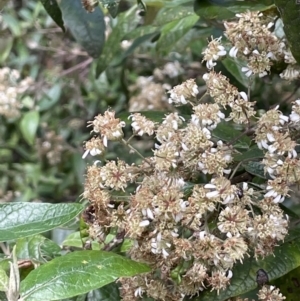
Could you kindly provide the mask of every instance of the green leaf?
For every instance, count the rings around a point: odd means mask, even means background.
[[[219,124],[218,124],[217,128],[212,131],[212,135],[216,138],[227,142],[234,142],[234,146],[237,148],[248,149],[251,143],[251,139],[245,135],[240,135],[243,134],[239,131],[233,128],[233,126],[232,126],[227,123],[223,122]]]
[[[40,115],[39,117],[39,112],[35,111],[31,111],[24,114],[22,119],[21,120],[19,125],[21,133],[22,133],[23,137],[29,145],[33,145],[35,139],[36,133],[38,127],[39,121]]]
[[[117,22],[116,26],[114,27],[105,44],[102,55],[100,57],[97,62],[96,77],[97,77],[108,67],[115,57],[122,54],[123,50],[121,47],[121,42],[124,36],[134,29],[137,24],[138,24],[138,20],[135,16],[136,11],[134,7],[123,13],[118,15]]]
[[[158,122],[158,123],[162,122],[163,118],[168,114],[168,112],[156,111],[141,111],[139,112],[133,112],[127,113],[129,112],[124,112],[120,113],[117,117],[119,118],[127,124],[130,125],[131,123],[129,116],[134,113],[139,113],[149,119],[154,122]],[[184,116],[182,114],[180,115],[184,117],[185,118],[190,116]]]
[[[83,246],[83,242],[81,238],[80,232],[79,231],[75,231],[77,232],[72,233],[66,237],[62,244],[64,246],[69,246],[73,247],[82,248]]]
[[[120,277],[130,277],[140,273],[150,272],[150,268],[144,264],[135,262],[127,258],[111,252],[97,251],[77,251],[54,259],[50,262],[43,265],[31,272],[21,284],[20,292],[24,301],[31,301],[42,300],[47,301],[68,298],[89,292],[91,290],[99,288],[114,281]]]
[[[191,6],[174,6],[176,7],[168,8],[162,8],[158,13],[153,23],[154,26],[161,26],[170,22],[177,20],[179,20],[191,15],[194,15],[193,7]]]
[[[266,179],[267,178],[264,172],[264,165],[260,162],[251,161],[243,164],[242,165],[245,169],[247,172],[260,178]]]
[[[119,290],[120,285],[114,282],[107,285],[106,285],[98,290],[100,294],[101,297],[93,300],[89,298],[89,300],[87,301],[99,301],[97,300],[106,301],[118,301],[121,299],[120,294],[120,288]]]
[[[248,0],[250,1],[225,1],[228,3],[221,2],[226,5],[220,5],[219,6],[220,2],[213,4],[209,2],[213,1],[205,0],[195,0],[194,5],[194,9],[197,14],[201,17],[205,19],[213,19],[224,20],[232,18],[238,13],[242,13],[248,10],[253,11],[260,11],[268,9],[271,4],[270,1],[265,2],[266,4],[257,1]]]
[[[67,204],[62,203],[60,204],[34,203],[10,203],[8,204],[0,204],[0,241],[7,241],[42,233],[64,224],[76,217],[85,207],[81,204],[77,204],[73,203]]]
[[[238,154],[234,155],[234,160],[239,162],[241,161],[253,159],[263,158],[264,156],[264,152],[255,145],[245,152],[243,152],[240,154]]]
[[[155,27],[151,25],[147,25],[145,26],[141,26],[134,29],[130,32],[126,34],[125,33],[124,39],[128,40],[132,40],[147,35],[154,33],[160,34],[159,33],[158,28]]]
[[[36,236],[32,236],[18,239],[16,243],[16,252],[18,259],[28,259],[34,262],[42,263],[46,263],[45,256],[45,250],[48,254],[50,252],[49,251],[58,253],[60,251],[60,247],[52,241],[41,235],[34,235]]]
[[[237,58],[226,57],[226,58],[221,61],[225,68],[233,75],[235,79],[245,87],[248,87],[249,85],[249,79],[245,74],[245,73],[241,71],[242,65],[242,61]]]
[[[292,209],[291,209],[283,204],[281,203],[279,203],[279,207],[283,210],[283,212],[291,218],[299,220],[300,216]],[[291,230],[290,228],[289,232],[289,234]],[[298,231],[299,233],[299,228]],[[288,200],[287,198],[286,200]],[[299,234],[300,236],[300,233]]]
[[[125,239],[123,243],[122,244],[120,252],[125,253],[129,251],[133,246],[134,245],[134,241],[130,239]]]
[[[245,260],[241,263],[236,264],[232,271],[233,275],[230,286],[223,290],[219,291],[219,295],[216,291],[211,292],[208,290],[202,293],[198,297],[191,299],[194,301],[222,301],[232,297],[239,296],[245,293],[253,290],[257,287],[256,278],[256,272],[260,269],[264,269],[267,273],[270,281],[277,279],[294,269],[300,266],[300,238],[283,244],[275,248],[274,255],[270,255],[264,259],[259,260],[257,261],[252,257]]]
[[[6,273],[1,267],[0,269],[0,291],[6,291],[8,290],[9,282],[9,278]]]
[[[180,44],[181,40],[196,23],[197,22],[199,18],[196,14],[191,14],[193,15],[188,15],[187,17],[177,20],[168,23],[162,27],[161,34],[156,46],[156,50],[158,51],[169,52],[174,48],[176,44]]]
[[[39,103],[39,110],[42,111],[48,110],[48,109],[52,107],[57,103],[60,98],[62,90],[62,88],[61,84],[56,84],[49,89],[49,90],[44,93],[44,96]]]
[[[56,0],[40,0],[44,7],[47,12],[50,16],[60,28],[64,31],[65,31],[64,24],[62,17],[62,13],[58,4]]]
[[[97,290],[94,290],[88,293],[86,301],[119,301],[120,299],[119,287],[118,286],[116,283],[111,283],[109,284],[104,286]]]
[[[84,236],[84,238],[81,237],[81,234],[79,230],[68,235],[64,241],[62,243],[63,246],[66,246],[79,248],[83,248],[83,245],[86,240]],[[100,250],[103,245],[96,241],[92,241],[92,250]],[[88,236],[89,240],[91,239]]]
[[[13,45],[13,41],[14,41],[13,37],[9,36],[0,36],[0,63],[6,62],[5,61],[8,57],[11,51]]]
[[[280,278],[274,281],[274,285],[278,288],[279,288],[281,293],[288,299],[285,300],[298,300],[300,295],[300,268],[298,267],[287,274]]]
[[[300,64],[300,34],[299,30],[300,26],[300,5],[299,1],[293,0],[274,0],[275,4],[279,9],[284,26],[284,30],[292,53],[297,62]]]
[[[83,8],[81,0],[62,0],[60,4],[63,16],[63,19],[66,25],[70,30],[74,37],[81,46],[87,51],[89,55],[95,58],[99,57],[101,53],[104,46],[105,40],[105,27],[104,16],[102,11],[98,5],[92,13],[89,13]]]
[[[61,250],[60,246],[53,241],[49,239],[45,239],[45,240],[41,246],[41,250],[40,251],[43,258],[43,259],[48,261],[56,257],[61,256]]]

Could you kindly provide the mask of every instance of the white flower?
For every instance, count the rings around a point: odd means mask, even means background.
[[[248,77],[250,77],[252,75],[253,71],[247,67],[243,67],[242,66],[241,71],[246,73],[244,74]]]
[[[220,44],[221,37],[220,37],[216,39],[212,39],[209,43],[208,46],[202,53],[204,56],[203,61],[206,61],[206,67],[209,69],[214,69],[212,68],[216,65],[215,61],[216,61],[220,58],[218,57],[224,56],[226,55],[226,51],[224,47]]]
[[[246,93],[242,91],[243,92],[239,92],[240,96],[246,101],[248,101],[248,97]]]
[[[139,223],[140,228],[141,227],[145,227],[149,225],[150,223],[150,221],[148,220],[143,220],[143,221]]]
[[[87,149],[82,156],[82,159],[85,159],[89,153],[92,157],[93,156],[100,155],[102,152],[103,151],[97,148],[92,148],[94,149]]]
[[[235,46],[231,48],[229,52],[229,56],[233,57],[234,59],[236,57],[238,52],[238,48],[236,48]]]

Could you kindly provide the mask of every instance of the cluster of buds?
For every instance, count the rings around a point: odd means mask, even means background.
[[[234,265],[252,254],[258,259],[273,253],[274,247],[283,241],[288,231],[288,219],[279,205],[288,194],[291,185],[299,182],[300,166],[295,149],[296,144],[289,134],[290,129],[300,127],[300,99],[295,102],[289,117],[283,115],[276,107],[259,118],[254,108],[255,103],[250,101],[250,92],[239,91],[224,75],[213,72],[214,61],[225,54],[219,39],[212,41],[204,54],[210,72],[204,75],[207,88],[206,94],[213,100],[205,104],[198,99],[199,89],[194,79],[188,80],[169,91],[169,103],[179,106],[190,105],[192,112],[190,118],[184,118],[177,113],[170,113],[158,124],[137,113],[130,114],[132,136],[126,140],[123,130],[125,122],[115,117],[114,111],[108,111],[89,122],[97,136],[87,142],[84,157],[105,154],[109,141],[118,141],[128,148],[133,164],[128,164],[120,159],[103,163],[98,160],[87,169],[84,197],[91,202],[87,211],[91,237],[105,244],[104,249],[110,249],[105,243],[107,235],[115,232],[118,242],[128,239],[132,243],[126,252],[134,260],[146,263],[153,269],[150,273],[120,280],[121,286],[120,290],[123,301],[141,300],[148,297],[157,300],[179,301],[208,289],[219,292],[229,286]],[[226,122],[247,129],[255,129],[252,146],[266,151],[263,160],[266,176],[272,178],[259,187],[242,181],[236,173],[240,164],[233,159],[237,152],[233,142],[219,140],[213,131]],[[234,23],[227,23],[227,36],[235,46],[231,53],[242,53],[249,63],[252,57],[271,52],[273,57],[279,42],[269,32],[269,26],[256,27],[253,20],[262,21],[259,13],[238,14],[239,20],[235,29]],[[130,143],[137,135],[141,140],[144,135],[153,136],[152,156],[145,157]],[[276,295],[280,301],[285,298],[273,287],[264,286],[260,291],[259,298]],[[269,70],[266,66],[250,73],[259,75]],[[247,31],[247,35],[236,34],[243,27]],[[253,49],[253,43],[259,44],[258,49]],[[255,42],[250,33],[258,36]]]

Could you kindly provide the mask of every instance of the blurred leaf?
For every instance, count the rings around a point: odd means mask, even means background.
[[[279,9],[284,26],[284,30],[292,53],[297,62],[300,64],[300,34],[299,30],[300,26],[300,3],[297,2],[297,0],[274,0],[275,4]]]
[[[39,120],[40,116],[39,117],[39,112],[35,111],[31,111],[24,114],[20,122],[20,130],[25,140],[29,145],[33,145],[36,136],[36,132],[39,124]]]
[[[140,8],[141,6],[141,10],[142,8],[145,12],[147,9],[146,4],[142,1],[144,0],[137,0],[137,3]]]
[[[300,216],[299,218],[299,215],[289,208],[284,205],[285,204],[279,203],[279,207],[283,210],[284,213],[288,215],[288,216],[299,220]],[[289,232],[290,234],[290,230],[291,230],[290,228]],[[298,228],[298,232],[300,232],[299,230]],[[299,234],[300,236],[300,233]]]
[[[134,7],[123,13],[118,15],[117,22],[116,26],[114,27],[105,44],[102,55],[100,57],[97,62],[96,77],[98,77],[110,64],[117,55],[121,55],[124,50],[121,47],[121,42],[124,36],[128,33],[133,29],[134,29],[138,22],[138,18],[135,17],[136,9]]]
[[[11,31],[13,34],[13,36],[18,37],[22,35],[22,31],[21,24],[13,15],[7,14],[3,14],[2,16],[3,22],[4,24],[8,26],[8,27]]]
[[[145,36],[151,34],[155,33],[159,34],[159,32],[158,28],[151,25],[146,25],[148,26],[141,26],[134,29],[130,32],[126,34],[125,33],[124,39],[130,40]]]
[[[182,19],[191,15],[194,15],[193,7],[191,6],[181,6],[179,5],[174,7],[168,8],[166,7],[161,9],[158,13],[153,23],[153,26],[161,26],[170,22]]]
[[[86,165],[85,161],[82,158],[82,154],[80,153],[74,153],[71,158],[72,159],[73,169],[76,177],[79,184],[84,182],[84,177]]]
[[[277,279],[294,269],[300,266],[300,238],[285,243],[275,248],[274,255],[270,255],[263,259],[256,261],[253,257],[245,259],[243,263],[239,263],[235,265],[232,271],[233,275],[230,286],[223,290],[219,291],[219,295],[216,291],[211,292],[208,290],[198,295],[200,296],[192,299],[194,301],[222,301],[245,293],[253,290],[257,287],[256,278],[256,272],[260,269],[264,269],[267,273],[270,281]]]
[[[6,273],[1,267],[0,270],[0,291],[7,291],[8,289],[9,278]]]
[[[0,291],[0,300],[3,301],[8,301],[6,296],[5,293]]]
[[[64,24],[62,17],[62,13],[58,4],[56,0],[40,0],[44,7],[47,12],[50,16],[60,28],[64,31],[65,31]]]
[[[63,16],[63,19],[66,25],[70,30],[74,37],[77,41],[88,53],[91,57],[97,58],[101,53],[105,43],[105,27],[104,16],[102,11],[98,5],[92,13],[89,13],[83,8],[81,0],[62,0],[60,4]]]
[[[34,262],[42,263],[46,262],[45,257],[44,259],[45,253],[43,252],[45,249],[48,254],[53,254],[53,252],[57,253],[60,251],[60,247],[52,241],[41,235],[35,235],[30,237],[22,238],[18,239],[16,243],[16,250],[18,259],[25,259],[30,260]],[[49,256],[47,257],[51,257],[53,256]]]
[[[132,54],[135,50],[137,48],[146,41],[147,41],[157,36],[158,32],[154,32],[154,33],[147,34],[143,36],[136,38],[128,49],[122,53],[112,65],[115,66],[116,66],[122,63],[126,57],[127,57]]]
[[[45,232],[68,222],[79,214],[84,209],[83,205],[74,203],[66,204],[63,203],[59,204],[35,203],[11,203],[7,204],[0,204],[0,241],[7,241]]]
[[[150,268],[144,264],[135,262],[127,258],[111,252],[95,251],[78,251],[56,258],[49,262],[39,267],[30,273],[25,280],[21,282],[21,297],[26,301],[43,300],[48,301],[71,297],[86,293],[94,289],[100,288],[109,283],[113,282],[120,277],[130,277],[140,273],[150,272]]]
[[[26,184],[34,187],[35,189],[38,185],[38,183],[42,175],[41,176],[42,173],[40,164],[34,163],[25,163],[21,164],[17,163],[14,163],[13,165],[14,169],[19,171],[25,178],[27,180],[22,179],[22,184]]]
[[[248,149],[251,143],[251,139],[245,135],[240,135],[243,134],[239,131],[233,128],[230,124],[223,122],[219,124],[218,124],[217,128],[212,131],[212,134],[215,138],[220,139],[227,142],[234,142],[234,146],[239,148]]]
[[[2,10],[8,2],[8,0],[0,0],[0,10]]]
[[[195,0],[194,5],[194,9],[196,14],[205,19],[213,19],[224,20],[232,18],[238,13],[242,13],[248,10],[253,11],[261,11],[269,8],[270,4],[267,4],[271,1],[264,2],[262,1],[226,1],[226,4],[223,0],[222,3],[223,5],[219,5],[220,3],[209,3],[213,0]]]
[[[10,263],[9,265],[10,259],[6,258],[2,259],[0,261],[0,269],[2,269],[8,271],[10,267]],[[0,299],[1,301],[1,297]]]
[[[156,47],[157,51],[164,52],[168,53],[169,52],[173,49],[175,44],[180,44],[181,40],[182,37],[195,25],[199,18],[197,15],[193,14],[178,20],[173,21],[163,26],[161,30],[161,34],[157,43]]]
[[[100,1],[103,5],[109,12],[112,17],[115,18],[117,16],[118,12],[118,11],[120,0],[100,0]]]
[[[40,111],[44,111],[49,109],[57,103],[60,98],[62,90],[62,88],[61,84],[54,84],[46,93],[45,91],[44,96],[39,103],[39,109]]]
[[[267,179],[267,177],[264,172],[264,165],[260,162],[251,161],[249,162],[243,163],[242,165],[248,173],[249,173],[263,179]]]
[[[2,63],[6,60],[9,55],[13,45],[13,37],[9,36],[0,36],[0,63]]]

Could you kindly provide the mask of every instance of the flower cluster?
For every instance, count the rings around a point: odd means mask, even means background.
[[[8,118],[16,118],[20,116],[20,110],[22,107],[20,100],[20,95],[26,91],[30,87],[32,83],[32,78],[26,78],[20,81],[20,75],[18,71],[6,67],[1,69],[0,70],[0,116],[2,115]]]
[[[219,106],[224,108],[228,107],[232,110],[228,119],[233,119],[234,123],[239,123],[241,124],[250,122],[250,118],[255,115],[254,107],[255,103],[248,100],[248,95],[243,91],[238,93],[238,89],[229,83],[229,81],[224,75],[215,73],[213,70],[209,73],[204,74],[203,78],[206,82],[207,88],[207,92],[214,100]]]
[[[230,56],[235,57],[238,55],[247,59],[247,67],[243,67],[242,69],[248,77],[253,74],[257,74],[261,77],[267,74],[272,64],[271,59],[276,59],[279,54],[278,52],[279,48],[279,39],[269,29],[274,25],[273,22],[266,23],[266,20],[261,12],[247,12],[242,14],[237,14],[238,22],[225,22],[225,27],[226,29],[225,34],[233,46],[232,47],[229,53]]]
[[[248,12],[237,14],[238,21],[225,22],[225,35],[231,44],[228,54],[234,58],[238,57],[247,63],[240,69],[249,77],[256,74],[260,77],[267,75],[275,61],[280,61],[288,65],[285,70],[280,74],[281,78],[288,80],[293,80],[299,78],[300,74],[300,69],[297,65],[285,39],[279,39],[272,30],[275,26],[276,16],[269,15],[266,17],[260,12],[255,12],[248,11]],[[207,48],[203,53],[203,61],[206,61],[206,65],[208,69],[213,69],[217,60],[226,55],[226,49],[221,43],[221,38],[212,39]]]
[[[290,187],[294,184],[299,183],[299,176],[300,174],[298,168],[300,164],[295,148],[297,143],[289,136],[289,128],[291,128],[295,122],[297,123],[296,113],[299,109],[299,100],[296,100],[293,106],[293,110],[289,117],[282,114],[277,107],[265,113],[260,119],[257,124],[255,140],[259,148],[266,150],[266,151],[263,161],[265,171],[271,178],[267,183],[265,198],[272,198],[275,203],[283,202],[289,191]]]
[[[290,116],[285,116],[276,108],[270,110],[260,117],[255,112],[255,102],[251,101],[250,92],[240,91],[223,75],[212,70],[217,59],[226,54],[220,43],[220,38],[211,41],[203,56],[210,71],[203,76],[207,87],[206,96],[210,96],[212,101],[205,103],[198,99],[199,87],[194,79],[187,80],[169,91],[169,103],[178,106],[190,106],[191,114],[187,119],[176,112],[167,114],[160,123],[156,123],[137,113],[129,115],[133,135],[127,139],[123,129],[126,123],[115,117],[114,111],[108,111],[89,122],[97,136],[87,142],[84,156],[104,154],[110,141],[119,141],[135,159],[130,159],[131,165],[120,159],[105,162],[97,161],[87,169],[84,197],[90,201],[90,205],[85,213],[91,237],[103,243],[106,250],[112,247],[105,243],[108,234],[115,234],[119,242],[127,238],[131,243],[127,250],[127,255],[134,260],[146,263],[153,269],[150,273],[120,280],[122,300],[127,301],[144,299],[180,301],[186,296],[196,295],[207,289],[219,292],[229,286],[234,265],[253,254],[256,259],[272,254],[275,247],[284,240],[287,233],[288,219],[278,204],[289,194],[290,186],[299,183],[300,165],[291,131],[300,127],[300,99],[294,102]],[[239,22],[226,23],[226,35],[235,47],[229,53],[245,57],[252,74],[261,75],[270,69],[270,58],[277,58],[276,48],[281,45],[269,30],[270,25],[264,25],[261,13],[238,14]],[[242,164],[235,159],[239,149],[234,142],[245,134],[250,134],[248,149],[263,149],[264,156],[258,164],[263,164],[265,172],[265,183],[259,186],[248,183],[238,174]],[[153,136],[152,155],[146,158],[130,143],[135,136],[141,139],[146,135]],[[246,131],[232,140],[222,139],[214,130],[222,130],[225,123]],[[260,300],[285,299],[274,287],[264,286],[259,293]],[[259,22],[260,26],[254,25],[254,21]]]
[[[215,60],[216,61],[221,57],[226,55],[227,51],[226,53],[225,47],[220,44],[221,36],[220,38],[214,39],[213,39],[209,42],[208,47],[204,50],[202,54],[204,55],[203,61],[206,61],[206,65],[207,69],[212,69],[216,64]]]
[[[258,292],[257,297],[258,295],[258,300],[263,301],[282,301],[286,299],[286,297],[282,295],[279,291],[279,289],[271,285],[264,285]],[[244,298],[244,299],[240,297],[235,297],[237,298],[228,299],[228,301],[255,301],[254,299]]]
[[[282,295],[279,291],[279,289],[274,287],[275,286],[269,286],[265,285],[259,290],[258,295],[259,300],[266,301],[281,301],[286,299],[286,297]]]
[[[253,104],[226,79],[223,75],[212,72],[207,75],[208,92],[216,102],[192,104],[193,113],[188,121],[176,113],[169,113],[159,125],[137,113],[130,116],[134,136],[155,135],[156,142],[152,157],[145,158],[131,146],[129,150],[142,158],[140,164],[129,165],[122,160],[109,161],[101,167],[99,161],[88,168],[84,196],[91,201],[90,211],[93,217],[89,234],[102,243],[113,228],[118,228],[118,232],[124,233],[124,237],[133,241],[127,254],[134,260],[148,263],[154,272],[128,279],[121,279],[122,286],[121,293],[123,300],[140,300],[143,295],[158,300],[180,300],[187,295],[194,295],[207,288],[219,291],[226,288],[232,276],[232,268],[236,262],[241,262],[253,251],[256,258],[268,256],[287,233],[288,220],[278,205],[288,193],[289,185],[296,182],[295,175],[300,174],[300,167],[295,150],[295,144],[288,135],[288,117],[283,116],[278,109],[270,110],[257,121],[255,140],[258,146],[266,150],[264,161],[266,171],[272,178],[266,185],[266,192],[252,188],[245,181],[233,185],[230,179],[235,176],[232,170],[234,146],[213,136],[213,131],[226,118],[240,124],[240,119],[232,115],[227,118],[221,108],[228,106],[232,108],[235,102],[242,99],[245,108],[243,121],[250,122],[250,117],[254,115]],[[86,154],[96,155],[104,153],[110,140],[118,140],[128,147],[123,131],[124,122],[115,117],[113,111],[108,111],[89,122],[99,137],[94,137],[86,143]],[[191,80],[181,85],[191,89],[173,89],[171,99],[192,99],[197,87],[195,82]],[[291,115],[293,127],[298,121],[299,105],[300,101],[295,101]],[[223,99],[223,93],[216,90],[224,85],[227,87],[228,97]],[[193,183],[192,190],[187,193],[185,188]],[[202,178],[201,182],[194,182],[190,179]],[[217,227],[211,228],[210,223],[215,223]],[[121,195],[116,191],[123,191]]]

